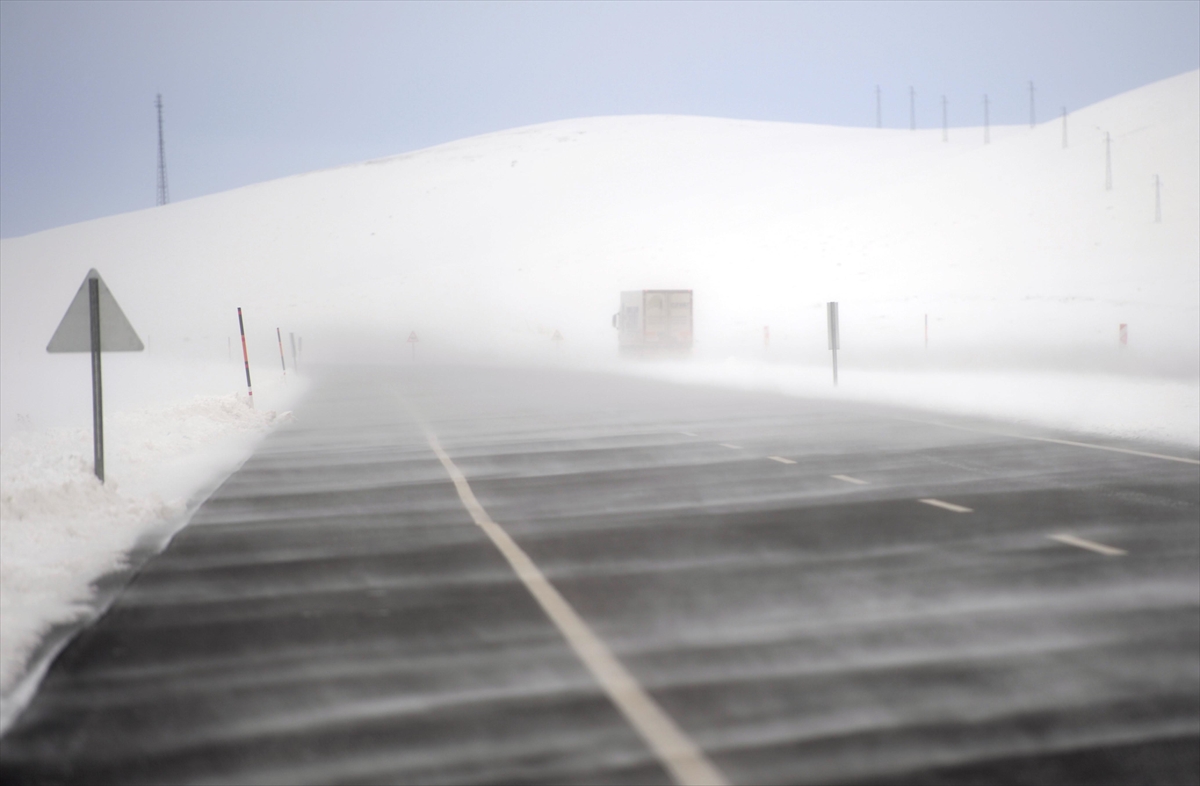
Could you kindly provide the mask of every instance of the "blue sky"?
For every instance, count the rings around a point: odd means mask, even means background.
[[[598,115],[664,113],[860,126],[875,125],[875,84],[883,88],[885,126],[907,127],[909,86],[916,88],[918,126],[940,125],[940,95],[949,97],[951,125],[979,125],[983,93],[989,94],[993,124],[1028,122],[1028,80],[1036,82],[1039,117],[1043,119],[1200,66],[1200,2],[885,2],[731,3],[639,2],[409,3],[25,2],[0,0],[0,236],[7,237],[154,205],[156,154],[154,95],[163,93],[170,192],[174,201],[311,170],[417,149],[481,133],[565,118]]]

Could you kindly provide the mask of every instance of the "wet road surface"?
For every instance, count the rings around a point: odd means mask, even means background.
[[[568,371],[420,367],[343,369],[318,378],[291,425],[274,434],[211,498],[163,553],[146,564],[108,612],[60,653],[32,704],[0,742],[0,775],[6,783],[332,783],[669,783],[682,778],[579,653],[474,516],[430,442],[431,432],[475,500],[717,775],[732,783],[1200,783],[1200,468],[1197,464],[1003,435],[998,426],[849,404],[699,388]]]

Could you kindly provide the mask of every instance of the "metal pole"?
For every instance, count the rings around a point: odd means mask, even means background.
[[[293,360],[293,368],[298,371],[297,357],[296,338],[294,333],[289,332],[290,340],[291,352]]]
[[[280,330],[277,326],[277,339],[279,347],[281,361],[281,365],[284,376],[286,376],[286,365],[284,357],[284,351],[282,343],[281,334]]]
[[[94,473],[102,484],[105,478],[103,440],[102,389],[100,313],[99,302],[99,281],[95,278],[88,279],[89,298],[90,335],[92,370],[94,453]]]
[[[157,205],[161,206],[169,203],[169,198],[165,158],[165,150],[163,133],[162,99],[160,93],[156,97],[156,104],[158,123],[158,171],[157,194]]]
[[[833,301],[827,302],[827,315],[829,346],[832,352],[833,383],[836,387],[838,383],[837,362],[837,351],[840,347],[840,335],[838,315],[838,303]]]
[[[1106,167],[1105,186],[1106,190],[1112,190],[1111,148],[1111,136],[1109,132],[1106,132]]]
[[[246,376],[250,406],[254,408],[253,392],[252,389],[247,346],[244,330],[244,326],[242,314],[242,310],[239,306],[237,309],[238,314],[239,328],[242,344]]]
[[[984,98],[984,143],[989,145],[990,141],[989,110],[989,104],[988,97],[985,93]]]

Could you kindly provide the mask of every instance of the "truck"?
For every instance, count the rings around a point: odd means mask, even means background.
[[[689,290],[637,290],[621,292],[620,311],[612,317],[613,327],[618,328],[618,347],[621,355],[630,357],[687,355],[691,353],[693,341],[693,291]]]

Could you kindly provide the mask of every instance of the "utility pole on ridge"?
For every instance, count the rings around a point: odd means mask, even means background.
[[[989,112],[989,101],[986,93],[984,96],[984,143],[989,145],[990,141]]]
[[[1106,160],[1105,181],[1105,189],[1111,191],[1112,189],[1112,178],[1111,155],[1111,136],[1109,132],[1106,132],[1105,139]]]

